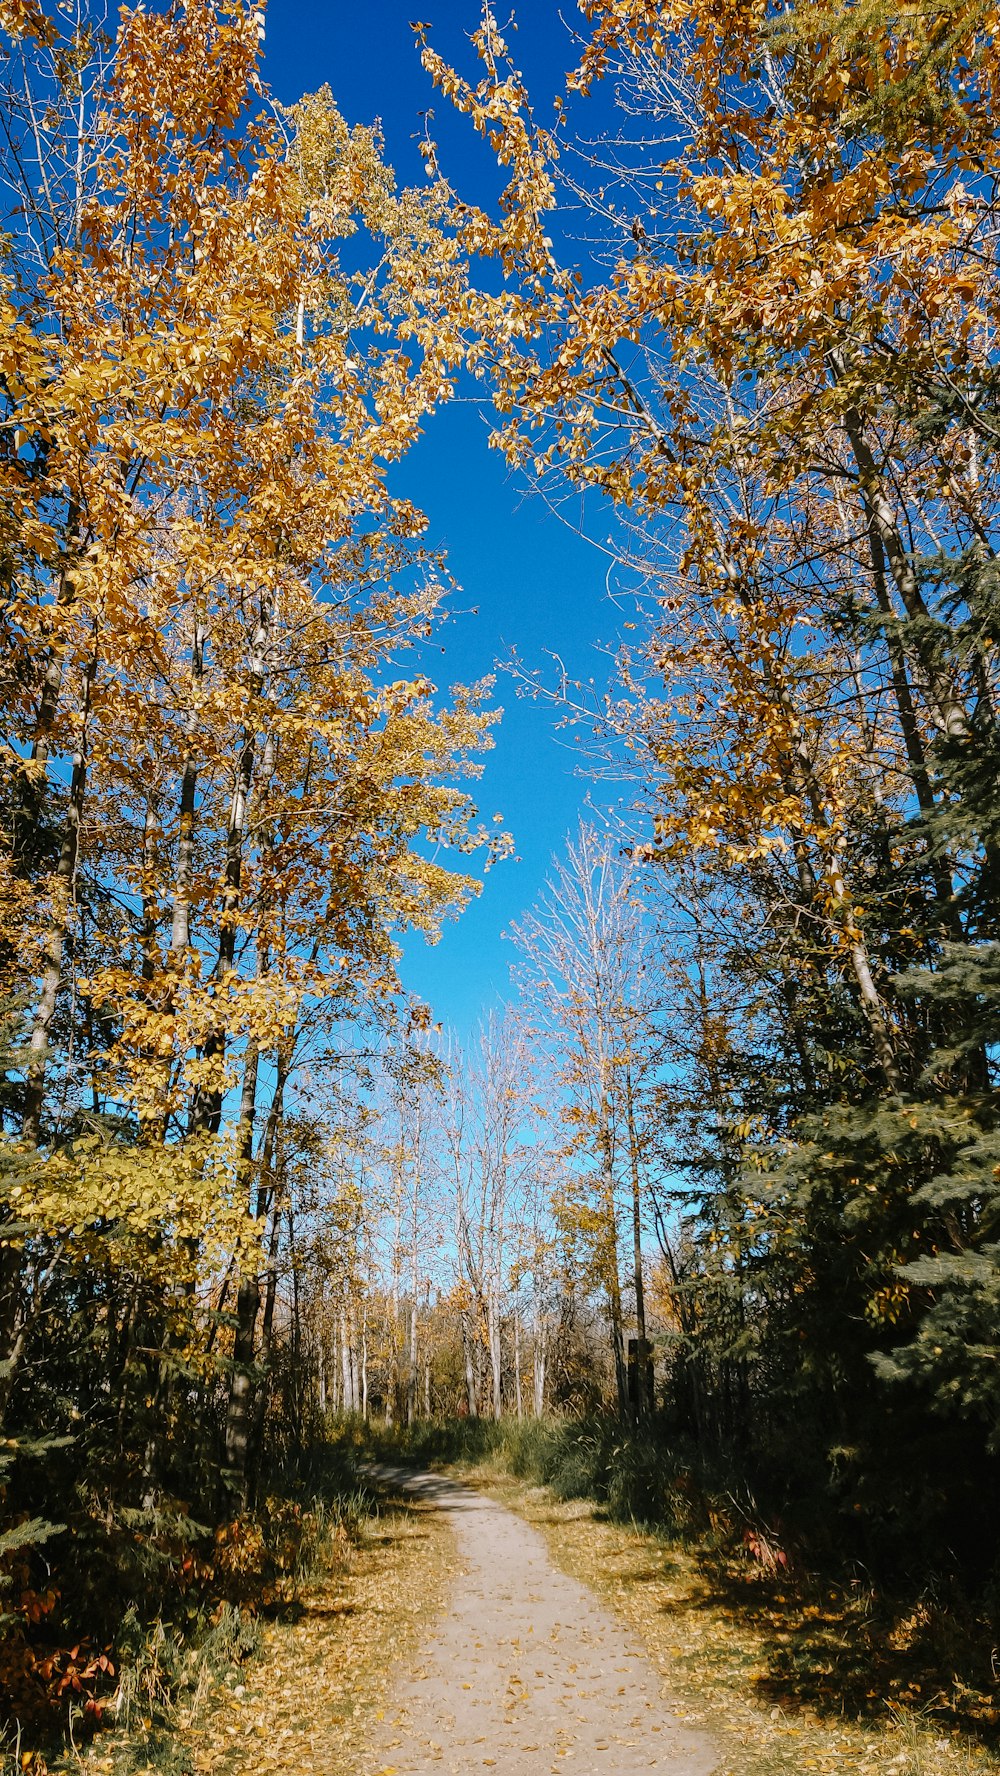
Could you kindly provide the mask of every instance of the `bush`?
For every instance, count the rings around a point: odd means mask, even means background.
[[[350,1437],[353,1451],[373,1459],[417,1465],[492,1461],[522,1480],[549,1487],[561,1500],[588,1498],[602,1506],[613,1520],[653,1525],[672,1534],[685,1536],[710,1530],[722,1514],[719,1485],[703,1472],[694,1452],[659,1422],[637,1431],[606,1415],[579,1420],[570,1418],[418,1421],[413,1427],[357,1427],[336,1434]]]

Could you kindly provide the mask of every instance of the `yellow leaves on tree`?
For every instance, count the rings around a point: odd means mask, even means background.
[[[30,1173],[11,1217],[80,1254],[117,1228],[162,1267],[166,1250],[217,1264],[216,1207],[250,1191],[257,1096],[272,1088],[277,1119],[302,1019],[370,1017],[396,994],[396,934],[414,925],[431,937],[476,885],[449,857],[503,841],[478,830],[464,781],[489,738],[488,685],[458,691],[449,708],[407,659],[435,624],[446,583],[415,506],[385,481],[452,387],[464,354],[465,269],[449,197],[439,182],[400,192],[374,129],[346,124],[327,89],[287,110],[262,105],[257,16],[242,5],[124,10],[115,42],[23,7],[7,8],[13,129],[21,132],[22,233],[9,241],[0,304],[2,570],[6,600],[2,993],[31,1004],[22,1144],[53,1149]]]
[[[481,34],[478,88],[429,58],[437,81],[478,127],[495,111],[501,163],[532,165],[532,176],[475,244],[503,264],[506,286],[471,300],[482,340],[477,362],[497,384],[498,443],[558,498],[559,487],[602,492],[627,519],[610,538],[628,573],[655,595],[662,613],[643,655],[626,663],[618,744],[656,761],[661,786],[654,832],[670,848],[714,852],[727,867],[770,868],[775,902],[803,901],[867,1011],[887,1079],[894,1077],[877,986],[863,940],[865,885],[852,879],[848,856],[859,821],[876,820],[889,847],[909,797],[932,806],[928,756],[938,734],[961,743],[992,667],[978,643],[953,637],[951,612],[929,599],[919,557],[989,556],[994,437],[983,393],[995,383],[998,286],[993,272],[995,205],[985,198],[999,153],[990,103],[998,68],[992,8],[957,0],[920,17],[868,2],[851,8],[667,0],[592,0],[591,36],[569,85],[556,138],[535,125],[528,97],[491,28]],[[603,83],[602,107],[620,100],[615,148],[587,145],[607,124],[584,116],[565,189],[590,220],[586,246],[548,241],[573,106]]]

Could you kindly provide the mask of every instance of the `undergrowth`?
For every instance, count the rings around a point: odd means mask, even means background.
[[[272,1476],[272,1490],[252,1509],[241,1510],[212,1528],[199,1524],[182,1501],[162,1501],[154,1511],[124,1510],[95,1490],[79,1494],[64,1533],[46,1544],[43,1571],[38,1549],[25,1549],[7,1563],[9,1607],[0,1654],[0,1697],[3,1709],[0,1776],[42,1776],[99,1734],[113,1736],[116,1770],[154,1766],[165,1776],[185,1776],[184,1756],[176,1732],[194,1721],[213,1687],[235,1683],[259,1650],[263,1619],[296,1614],[300,1589],[319,1573],[344,1564],[365,1522],[379,1510],[375,1495],[359,1479],[342,1438],[315,1448],[293,1469]]]
[[[428,1464],[492,1461],[518,1478],[546,1486],[561,1500],[587,1498],[603,1506],[615,1521],[643,1523],[681,1537],[711,1536],[730,1512],[756,1523],[755,1508],[749,1494],[742,1505],[688,1447],[671,1445],[655,1428],[639,1434],[610,1416],[586,1420],[564,1418],[487,1420],[457,1419],[422,1420],[409,1427],[362,1426],[347,1420],[333,1433],[341,1447],[366,1452],[376,1459]]]

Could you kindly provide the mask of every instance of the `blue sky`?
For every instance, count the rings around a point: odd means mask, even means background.
[[[455,403],[432,420],[426,437],[404,465],[397,483],[430,517],[429,540],[447,549],[450,571],[463,589],[453,602],[460,615],[443,629],[435,672],[439,685],[478,679],[515,648],[527,666],[545,665],[546,649],[558,652],[570,674],[602,680],[607,668],[602,646],[616,637],[623,614],[605,596],[606,559],[508,473],[502,458],[488,447],[488,415],[474,398]],[[495,182],[485,149],[433,90],[419,63],[409,19],[429,20],[432,40],[448,58],[472,67],[468,36],[478,24],[476,0],[374,0],[358,7],[317,0],[271,0],[267,14],[264,72],[279,100],[290,102],[327,81],[349,123],[383,122],[388,156],[402,182],[423,176],[416,145],[423,111],[431,107],[445,171],[462,192],[482,197]],[[513,682],[500,676],[496,697],[506,710],[476,796],[486,821],[499,810],[514,835],[517,861],[506,861],[488,873],[481,898],[430,949],[421,941],[407,943],[403,976],[407,988],[427,999],[437,1016],[464,1036],[507,986],[511,949],[500,934],[539,894],[553,853],[576,825],[590,785],[576,773],[569,739],[557,732],[551,710],[515,695]],[[529,0],[521,29],[509,39],[543,118],[575,56],[555,0]],[[597,535],[608,527],[608,513],[590,513]]]

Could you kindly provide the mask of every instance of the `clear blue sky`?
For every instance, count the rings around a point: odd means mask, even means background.
[[[426,438],[405,463],[396,483],[429,515],[431,540],[447,549],[450,570],[462,589],[455,608],[471,612],[446,625],[434,671],[439,685],[476,680],[515,648],[527,666],[545,664],[545,649],[558,651],[571,675],[603,679],[607,665],[599,646],[615,639],[622,614],[605,596],[606,560],[509,474],[500,456],[487,448],[488,416],[471,400],[454,404],[432,420]],[[264,71],[278,98],[289,103],[327,81],[349,123],[383,122],[388,156],[402,183],[423,176],[416,145],[423,110],[434,108],[433,135],[441,146],[443,166],[455,185],[480,199],[496,181],[483,146],[433,89],[419,62],[408,20],[430,20],[432,40],[450,60],[473,66],[467,38],[479,22],[474,0],[371,0],[359,6],[328,0],[269,0]],[[432,949],[422,942],[406,944],[404,984],[430,1002],[436,1016],[464,1035],[507,985],[511,950],[500,934],[539,894],[553,853],[578,820],[589,785],[576,774],[567,737],[556,732],[551,710],[515,696],[513,683],[501,676],[496,693],[505,710],[476,800],[487,821],[499,810],[514,836],[517,856],[488,873],[481,897]],[[543,118],[575,56],[556,0],[526,0],[521,28],[509,38]],[[596,510],[589,515],[597,533],[607,529],[608,515]]]

